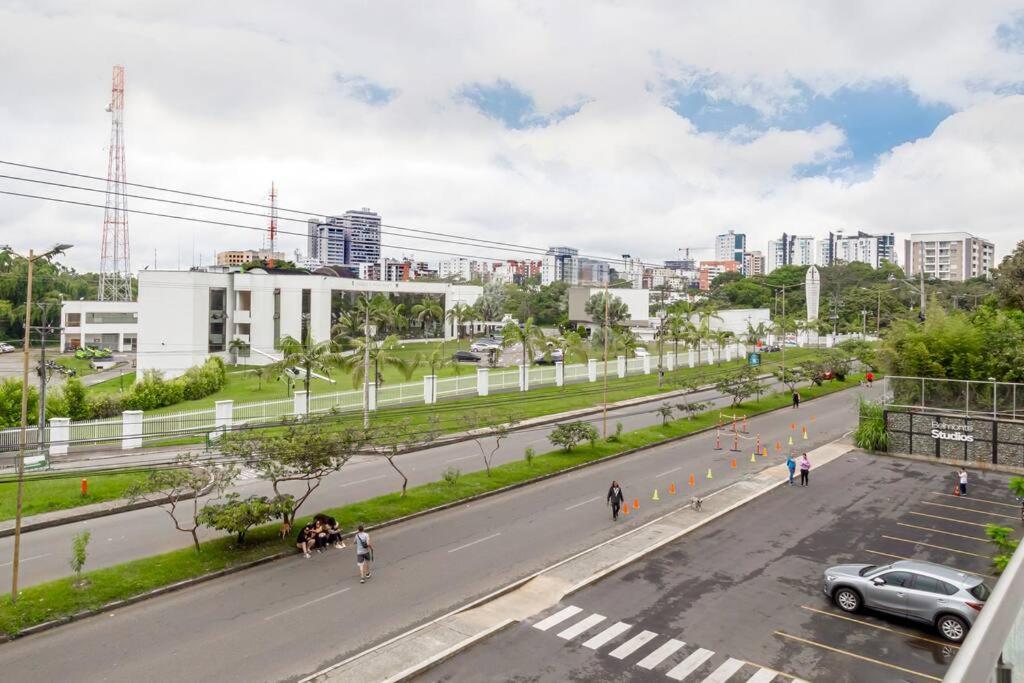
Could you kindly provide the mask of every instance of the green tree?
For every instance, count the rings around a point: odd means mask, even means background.
[[[87,548],[92,535],[89,531],[82,531],[75,535],[72,540],[72,555],[69,561],[69,565],[75,574],[76,578],[74,583],[75,587],[82,587],[83,585],[81,574],[87,560]]]
[[[673,408],[669,403],[664,403],[653,412],[662,418],[662,426],[666,428],[673,413]]]
[[[731,404],[733,408],[760,391],[761,387],[758,371],[746,365],[734,375],[723,379],[716,386],[716,390],[731,397]]]
[[[208,503],[199,511],[198,522],[204,526],[234,534],[239,545],[244,543],[246,534],[250,528],[287,515],[294,505],[290,495],[269,499],[265,496],[252,495],[243,499],[236,491],[226,495],[223,502]]]
[[[329,377],[332,369],[346,366],[346,358],[339,352],[337,344],[331,339],[315,343],[309,335],[303,343],[286,334],[280,341],[280,350],[282,358],[271,365],[271,372],[278,375],[293,367],[298,368],[302,371],[303,384],[306,395],[305,413],[309,413],[309,392],[313,374],[320,374]]]
[[[1001,307],[1019,310],[1024,309],[1024,241],[1019,241],[1013,253],[1005,257],[993,274],[996,296]]]
[[[605,294],[601,292],[592,295],[587,301],[584,308],[585,312],[591,319],[596,327],[604,327],[606,323],[609,328],[616,329],[629,317],[628,307],[619,297],[609,293],[607,303],[607,321],[605,315]]]
[[[444,309],[436,300],[428,298],[424,298],[421,302],[414,305],[411,310],[412,316],[420,323],[424,338],[428,335],[428,329],[432,334],[436,323],[444,319]]]
[[[523,346],[526,364],[528,365],[536,355],[538,350],[546,342],[543,332],[539,326],[535,324],[534,319],[530,318],[520,325],[511,322],[507,323],[503,329],[503,336],[502,347],[507,349],[518,344]]]
[[[7,428],[19,426],[21,413],[22,387],[21,379],[11,378],[0,380],[0,428]],[[37,420],[38,408],[38,394],[34,387],[29,386],[27,416],[29,424],[35,424]]]
[[[504,286],[496,282],[489,282],[484,285],[481,294],[475,303],[475,305],[481,316],[486,321],[496,321],[500,319],[504,313],[507,299],[507,295]]]
[[[589,441],[593,444],[600,437],[596,428],[588,422],[580,421],[574,421],[557,425],[549,435],[548,439],[553,445],[561,447],[567,452],[571,452],[573,448],[584,441]]]
[[[62,389],[62,394],[67,414],[64,416],[76,421],[86,420],[91,419],[91,407],[88,400],[86,389],[81,381],[75,377],[69,377],[65,382]]]

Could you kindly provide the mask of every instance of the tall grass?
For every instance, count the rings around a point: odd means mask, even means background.
[[[879,403],[866,400],[862,397],[858,400],[858,410],[859,418],[858,425],[853,434],[854,443],[860,448],[871,451],[886,451],[888,446],[888,437],[885,426],[883,406]]]

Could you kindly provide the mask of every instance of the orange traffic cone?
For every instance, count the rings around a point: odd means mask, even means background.
[[[791,423],[790,426],[791,430],[795,430],[796,429],[796,425],[795,423]]]
[[[737,466],[737,462],[735,458],[734,457],[731,461],[730,466],[732,468],[736,468]]]
[[[714,447],[715,450],[722,450],[721,444],[720,441],[720,430],[716,430],[715,446]]]
[[[768,456],[768,448],[766,447],[764,447],[761,454],[763,458]]]
[[[808,438],[808,432],[806,428],[806,427],[803,428],[802,437],[805,440],[809,439]]]
[[[675,495],[676,493],[676,486],[674,483],[670,483],[670,485],[668,491],[670,495]]]
[[[745,415],[743,416],[742,425],[742,432],[746,434],[747,432],[748,434],[747,420],[747,416]]]
[[[627,504],[623,506],[622,513],[627,516],[630,512],[630,507],[627,502]]]
[[[734,436],[733,445],[730,451],[737,452],[741,449],[739,449],[738,433],[734,433]]]
[[[638,511],[639,507],[639,500],[637,497],[633,502],[633,509]]]
[[[778,452],[781,451],[781,443],[778,441],[777,441],[775,446],[775,450]]]
[[[691,472],[689,479],[689,485],[691,488],[695,486],[695,474]]]

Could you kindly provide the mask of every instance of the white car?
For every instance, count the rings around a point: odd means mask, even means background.
[[[0,342],[0,353],[8,353],[16,351],[15,347],[7,343]]]
[[[642,348],[636,348],[635,351],[635,357],[640,358],[646,357],[650,355],[646,349]]]
[[[501,345],[499,342],[491,340],[479,340],[472,343],[470,347],[471,351],[479,353],[485,353],[492,349],[500,349]]]

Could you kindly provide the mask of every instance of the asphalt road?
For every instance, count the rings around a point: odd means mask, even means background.
[[[6,679],[18,681],[163,681],[168,680],[267,681],[299,678],[419,624],[664,513],[681,504],[685,496],[666,496],[666,489],[672,481],[686,490],[689,473],[713,469],[714,479],[698,478],[696,490],[706,493],[779,461],[776,455],[751,463],[740,455],[737,469],[729,466],[732,453],[713,450],[713,438],[706,434],[594,466],[373,533],[377,562],[370,583],[358,584],[352,549],[334,550],[307,560],[298,556],[0,646],[0,668]],[[750,420],[751,433],[760,431],[767,442],[788,439],[791,420],[809,424],[808,449],[837,438],[851,428],[854,418],[852,390],[807,403],[798,411],[786,410]],[[639,510],[613,524],[603,498],[612,478],[619,479],[628,495],[642,500]],[[655,486],[662,492],[661,502],[650,502]]]
[[[512,627],[417,678],[423,681],[671,681],[670,671],[687,661],[695,665],[684,681],[804,680],[838,682],[939,681],[957,650],[929,627],[874,613],[845,614],[822,594],[822,571],[829,566],[847,562],[884,564],[903,557],[932,561],[983,574],[991,571],[983,523],[998,522],[1020,529],[1019,508],[1007,488],[1008,475],[972,472],[968,498],[953,497],[950,467],[881,458],[855,452],[812,473],[810,488],[782,487],[579,592],[535,618]],[[580,609],[570,617],[542,631],[544,620],[572,606]],[[652,637],[626,656],[620,648],[646,630]],[[663,647],[673,651],[655,665],[653,653]],[[608,639],[590,640],[620,622]],[[773,680],[760,670],[780,672]],[[564,632],[580,623],[575,636]]]
[[[95,569],[188,546],[192,543],[190,535],[176,531],[164,511],[157,508],[150,508],[27,533],[22,536],[20,586],[27,586],[69,575],[68,558],[73,536],[86,529],[92,532],[88,568]],[[387,462],[379,458],[359,458],[345,465],[340,472],[327,477],[302,509],[303,513],[313,513],[316,509],[356,502],[398,490],[402,481]],[[431,448],[401,456],[400,464],[413,486],[440,480],[447,467],[456,467],[465,472],[483,470],[483,463],[479,447],[470,441]],[[521,459],[527,446],[543,453],[553,448],[547,438],[553,426],[540,426],[514,432],[504,441],[494,460],[495,464]],[[627,431],[660,423],[661,418],[654,411],[660,401],[608,411],[609,434],[619,421]],[[243,495],[274,495],[269,483],[256,478],[256,471],[244,470],[233,490]],[[9,559],[12,555],[13,537],[0,538],[0,591],[8,591],[10,586]],[[204,528],[199,533],[203,539],[223,536],[219,531]],[[695,395],[694,400],[705,401],[714,396],[714,391]],[[299,492],[301,486],[283,486],[281,490]],[[588,418],[600,430],[601,416]],[[483,442],[489,454],[492,440],[486,438]]]

